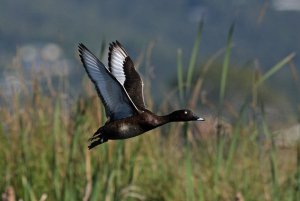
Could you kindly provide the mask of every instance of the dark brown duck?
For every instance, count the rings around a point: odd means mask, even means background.
[[[133,137],[144,133],[155,128],[170,122],[189,121],[204,121],[204,119],[197,116],[188,109],[178,110],[164,116],[158,116],[145,108],[143,92],[143,83],[139,75],[135,69],[132,61],[123,47],[118,41],[110,43],[108,61],[108,68],[106,68],[104,64],[82,44],[79,44],[79,54],[84,67],[89,77],[94,84],[97,92],[105,108],[106,115],[108,119],[104,126],[99,128],[90,139],[91,143],[88,147],[90,149],[109,140],[124,139]]]

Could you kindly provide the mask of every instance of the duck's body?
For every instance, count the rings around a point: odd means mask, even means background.
[[[140,114],[134,115],[130,117],[110,122],[107,122],[104,126],[99,128],[96,133],[101,133],[105,138],[114,140],[119,139],[124,139],[131,138],[153,129],[157,127],[166,123],[166,122],[163,118],[156,115],[149,111],[142,111]]]
[[[109,140],[125,139],[137,136],[155,128],[170,122],[183,121],[203,121],[204,119],[198,117],[188,110],[178,110],[168,115],[162,116],[155,115],[155,114],[145,108],[143,92],[143,83],[139,75],[136,71],[132,61],[120,43],[117,41],[114,43],[110,44],[109,53],[109,70],[82,44],[79,45],[79,49],[81,60],[90,78],[94,84],[99,96],[103,102],[108,120],[104,126],[100,127],[90,139],[92,141],[88,148],[90,149]]]
[[[173,113],[165,116],[158,116],[148,110],[143,110],[140,114],[134,115],[130,117],[110,122],[108,122],[97,130],[91,139],[91,140],[98,139],[95,141],[93,141],[89,147],[90,149],[95,146],[102,143],[106,142],[108,140],[114,140],[131,138],[142,134],[150,130],[154,129],[167,123],[172,122],[181,121],[178,119],[174,118]],[[195,117],[199,120],[203,120],[197,117]],[[182,112],[186,111],[187,110],[182,110]]]

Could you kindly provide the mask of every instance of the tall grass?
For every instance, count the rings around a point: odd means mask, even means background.
[[[206,139],[201,139],[198,135],[205,135],[204,131],[198,123],[171,124],[138,137],[123,141],[110,141],[90,151],[87,150],[87,140],[94,131],[105,122],[104,112],[90,81],[86,78],[82,80],[83,96],[66,101],[65,89],[62,85],[42,87],[43,77],[33,74],[31,87],[27,86],[25,80],[22,84],[22,90],[16,91],[9,97],[1,95],[2,103],[0,110],[0,192],[5,192],[7,187],[13,187],[16,197],[25,200],[175,200],[234,200],[237,195],[241,196],[246,200],[299,200],[299,157],[300,149],[290,148],[291,154],[287,155],[273,143],[273,135],[264,114],[264,109],[255,105],[255,111],[261,115],[261,119],[254,115],[254,119],[249,118],[249,112],[254,105],[246,98],[241,108],[236,108],[239,118],[232,118],[232,132],[227,136],[222,129],[222,122],[218,121],[219,133]],[[198,48],[203,28],[200,26],[188,65],[186,67],[182,58],[183,52],[178,52],[178,97],[171,100],[179,105],[187,105],[193,109],[205,107],[199,100],[200,93],[206,80],[206,73],[217,58],[224,55],[223,68],[220,80],[220,106],[216,107],[221,118],[226,108],[223,104],[226,99],[226,85],[230,68],[229,61],[233,37],[233,26],[229,31],[225,50],[221,50],[214,55],[202,66],[197,63]],[[292,60],[295,55],[291,54],[275,65],[266,73],[254,79],[253,88],[248,94],[259,99],[258,91],[265,81]],[[261,131],[267,137],[263,143],[259,143],[256,137]],[[22,66],[17,66],[18,80],[24,80]],[[208,121],[201,124],[213,128],[214,123]],[[59,83],[68,82],[63,78],[59,78]],[[49,93],[47,88],[52,88],[56,93]],[[288,157],[285,165],[279,162]]]

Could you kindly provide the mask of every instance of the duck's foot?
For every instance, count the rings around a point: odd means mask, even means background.
[[[95,146],[99,145],[108,141],[108,139],[99,133],[98,132],[96,136],[96,132],[89,140],[91,142],[89,146],[87,147],[90,149],[94,148]]]
[[[90,142],[91,142],[99,137],[100,136],[97,136],[93,135],[92,137],[87,140]]]
[[[100,127],[93,135],[91,138],[90,137],[88,141],[91,142],[96,139],[101,137],[102,135],[101,131],[102,127]]]

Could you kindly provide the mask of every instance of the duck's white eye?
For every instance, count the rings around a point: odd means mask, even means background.
[[[186,111],[184,111],[185,116],[188,112]]]

